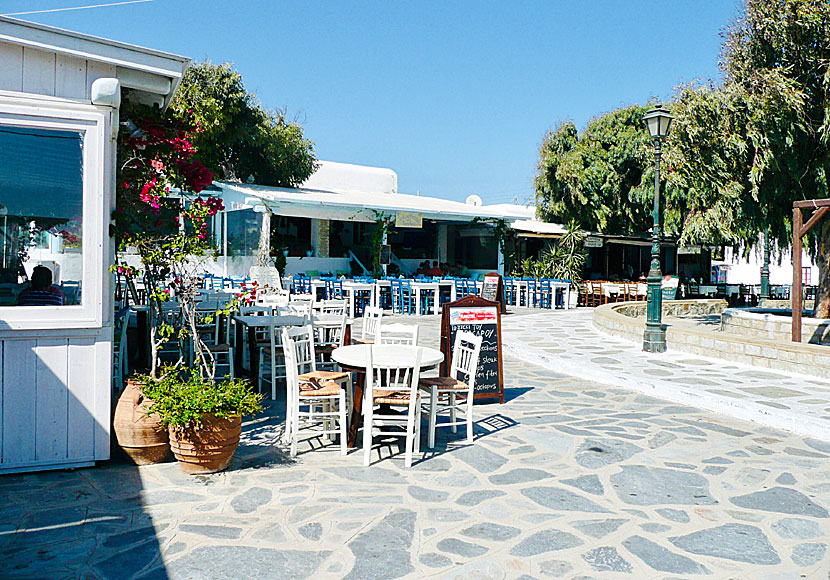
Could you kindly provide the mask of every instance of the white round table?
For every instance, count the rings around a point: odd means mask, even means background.
[[[444,359],[443,353],[437,349],[402,345],[379,345],[359,344],[340,347],[332,351],[332,358],[341,365],[347,367],[365,369],[368,348],[372,348],[373,361],[384,366],[406,366],[413,361],[417,347],[422,350],[421,363],[421,369],[433,367],[441,363]]]
[[[421,371],[437,366],[445,359],[441,351],[433,348],[398,345],[381,345],[359,344],[340,347],[332,351],[332,359],[340,364],[344,371],[356,373],[357,379],[354,383],[354,395],[352,401],[352,416],[349,428],[348,439],[348,447],[355,447],[358,431],[362,421],[361,411],[366,370],[366,357],[368,349],[372,347],[373,361],[381,365],[398,366],[411,365],[415,355],[416,348],[422,348]]]

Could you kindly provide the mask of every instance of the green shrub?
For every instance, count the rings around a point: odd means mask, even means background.
[[[143,385],[142,390],[153,402],[149,412],[157,414],[165,427],[183,428],[198,426],[203,415],[213,415],[222,418],[251,415],[261,410],[261,395],[253,392],[244,379],[234,379],[214,380],[201,376],[197,369],[190,369],[184,372],[172,367],[167,367],[159,380],[155,380],[145,375],[138,379]]]

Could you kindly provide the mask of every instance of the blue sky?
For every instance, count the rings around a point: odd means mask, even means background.
[[[281,108],[301,120],[321,159],[388,167],[398,172],[400,191],[462,200],[473,192],[490,204],[530,199],[538,152],[545,131],[570,118],[581,128],[592,117],[622,105],[670,98],[675,85],[700,79],[716,79],[722,29],[739,13],[740,0],[681,0],[658,3],[641,0],[454,1],[428,2],[273,0],[156,0],[145,3],[78,11],[25,16],[21,18],[217,62],[231,61],[266,107]],[[0,0],[0,13],[105,3],[116,0]]]

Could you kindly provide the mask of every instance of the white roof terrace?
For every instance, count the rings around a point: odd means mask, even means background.
[[[460,202],[432,197],[370,190],[359,191],[354,189],[320,189],[308,187],[286,188],[223,182],[215,182],[213,186],[219,188],[227,210],[251,208],[265,206],[273,213],[290,216],[347,221],[374,222],[376,218],[375,212],[383,212],[394,216],[399,212],[418,214],[424,219],[439,221],[471,222],[475,219],[502,219],[511,223],[520,217],[486,206],[475,206]]]

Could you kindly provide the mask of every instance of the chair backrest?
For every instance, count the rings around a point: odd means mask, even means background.
[[[274,307],[275,306],[285,306],[289,304],[290,299],[288,291],[281,290],[279,291],[271,291],[267,293],[258,293],[256,301],[258,305],[262,305]]]
[[[315,309],[319,311],[322,314],[346,315],[347,301],[344,299],[332,299],[330,300],[324,300],[319,302],[315,305]]]
[[[337,320],[322,322],[314,319],[313,324],[315,332],[316,346],[332,346],[336,348],[344,346],[345,340],[346,316],[344,312]]]
[[[298,302],[300,303],[290,303],[286,305],[275,307],[275,314],[282,316],[301,316],[305,318],[310,319],[311,316],[310,303]]]
[[[293,309],[298,313],[310,315],[312,311],[314,302],[310,296],[296,296],[292,295],[287,306],[288,308]]]
[[[268,316],[272,313],[272,309],[270,306],[260,305],[252,305],[250,306],[246,306],[240,307],[240,315]]]
[[[386,325],[380,324],[378,326],[375,343],[383,345],[417,345],[419,326],[395,323]]]
[[[343,286],[342,281],[334,279],[330,279],[325,281],[325,293],[326,299],[331,300],[335,299],[339,300],[343,298]]]
[[[364,310],[363,317],[362,332],[361,339],[368,340],[376,341],[378,332],[383,314],[383,310],[376,307],[367,306]]]
[[[298,327],[285,327],[281,329],[282,348],[285,360],[286,372],[286,378],[289,388],[297,391],[299,387],[299,375],[311,372],[316,370],[313,327],[309,324]],[[276,348],[275,332],[272,332],[272,349]]]
[[[391,357],[383,350],[390,348],[385,346],[372,345],[367,350],[366,369],[367,367],[366,393],[371,401],[375,395],[390,391],[405,392],[409,394],[409,402],[410,410],[414,408],[420,375],[420,363],[422,356],[422,347],[397,347]],[[383,363],[383,359],[394,358],[397,362],[393,364]]]
[[[475,383],[476,373],[478,366],[483,337],[467,331],[459,331],[456,335],[453,348],[450,375],[451,377],[466,383],[472,389],[474,389]]]

